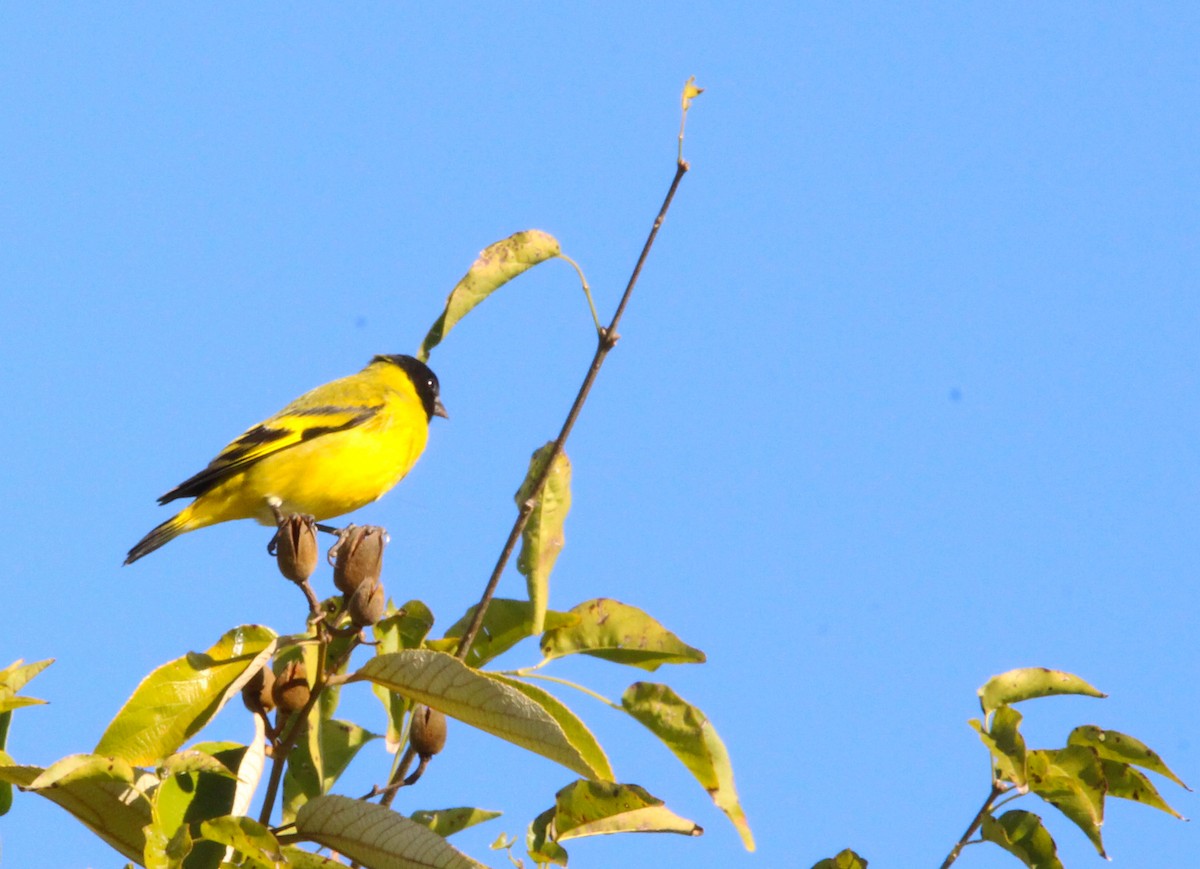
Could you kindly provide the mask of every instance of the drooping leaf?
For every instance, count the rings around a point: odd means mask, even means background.
[[[537,686],[521,680],[497,674],[491,674],[492,678],[511,686],[535,702],[555,720],[570,742],[583,757],[588,766],[595,771],[595,778],[607,781],[615,780],[608,758],[600,745],[586,725],[564,704],[553,695]]]
[[[151,823],[151,807],[128,764],[115,759],[82,755],[64,758],[45,770],[38,767],[0,764],[0,779],[41,795],[65,809],[126,858],[141,863],[145,842],[144,828]]]
[[[501,812],[469,807],[458,807],[436,810],[419,810],[412,813],[409,818],[441,836],[448,837],[467,828],[501,816]]]
[[[1031,869],[1064,869],[1057,855],[1056,844],[1036,814],[1020,810],[1010,810],[997,819],[988,814],[984,816],[981,833],[984,840],[993,842],[1015,856]]]
[[[1097,754],[1093,749],[1083,746],[1070,746],[1059,750],[1038,750],[1027,752],[1028,779],[1030,790],[1055,807],[1084,832],[1102,857],[1106,856],[1101,837],[1101,826],[1103,822],[1106,784]]]
[[[1077,676],[1065,672],[1041,668],[1020,668],[993,677],[977,690],[983,711],[987,715],[1002,706],[1040,697],[1056,695],[1073,694],[1102,698],[1107,696]]]
[[[982,722],[973,718],[968,724],[977,731],[981,739],[988,747],[992,755],[995,778],[1012,783],[1023,791],[1026,789],[1026,746],[1023,738],[1019,731],[1019,727],[1022,717],[1018,711],[1008,706],[1003,706],[993,715],[990,728],[985,729]]]
[[[568,855],[566,850],[551,838],[551,827],[556,815],[556,808],[550,808],[537,816],[529,825],[526,836],[526,850],[538,866],[549,865],[568,866]]]
[[[852,849],[845,849],[831,858],[826,858],[813,865],[812,869],[867,869],[868,861],[858,855]]]
[[[315,796],[328,792],[363,746],[378,736],[351,722],[336,720],[322,722],[319,729],[321,752],[324,763],[320,774],[313,763],[306,743],[299,743],[289,756],[287,771],[284,778],[284,799],[282,813],[285,822],[290,821],[303,803]]]
[[[376,655],[387,654],[405,649],[420,648],[434,622],[433,614],[425,604],[418,600],[410,600],[398,609],[389,601],[383,618],[373,628],[376,644]],[[395,753],[401,744],[403,720],[411,705],[405,697],[393,693],[378,685],[372,685],[372,691],[379,698],[387,713],[388,721],[385,742],[389,753]]]
[[[1102,758],[1100,762],[1107,786],[1107,795],[1140,803],[1160,810],[1180,819],[1184,819],[1182,815],[1166,803],[1147,776],[1127,763]]]
[[[528,601],[498,598],[492,600],[484,616],[484,620],[467,656],[467,664],[477,668],[499,656],[522,640],[534,635],[533,626],[534,606]],[[472,621],[478,605],[472,607],[447,630],[444,647],[430,642],[430,646],[442,651],[453,652]],[[545,613],[545,627],[552,629],[578,624],[578,616],[551,610]]]
[[[667,685],[640,682],[629,686],[622,698],[622,706],[626,711],[660,738],[690,771],[734,825],[748,851],[755,851],[754,838],[737,796],[731,762],[726,748],[712,725],[702,711],[685,701]]]
[[[284,856],[277,839],[267,827],[247,817],[223,816],[201,822],[200,831],[204,839],[232,848],[243,859],[238,865],[261,869],[275,869]]]
[[[693,822],[677,815],[665,807],[663,801],[653,796],[639,786],[586,780],[577,780],[556,793],[554,821],[555,841],[560,842],[587,836],[625,832],[667,832],[693,836],[703,835],[703,829]]]
[[[274,650],[276,634],[264,626],[248,625],[231,630],[205,653],[191,653],[159,667],[143,680],[102,735],[95,754],[119,756],[134,765],[153,765],[172,754],[214,717],[231,696],[235,695]]]
[[[297,833],[304,838],[314,841],[374,869],[475,869],[482,865],[463,854],[431,830],[383,806],[336,795],[327,795],[311,799],[298,810],[295,822]]]
[[[559,243],[550,235],[539,230],[529,230],[516,233],[485,248],[450,293],[444,310],[425,337],[417,353],[419,359],[427,362],[430,353],[463,317],[495,290],[526,270],[548,259],[558,256],[561,251]]]
[[[1068,745],[1080,745],[1093,748],[1101,758],[1129,763],[1162,775],[1187,790],[1191,790],[1175,773],[1170,770],[1159,755],[1139,740],[1117,731],[1103,729],[1093,725],[1086,725],[1075,728],[1068,737]]]
[[[563,529],[571,504],[571,465],[566,453],[561,451],[556,454],[543,486],[522,532],[522,544],[516,567],[526,578],[529,600],[533,608],[531,631],[537,634],[543,632],[549,596],[549,581],[552,570],[565,541]],[[547,462],[555,447],[554,442],[549,442],[532,454],[526,477],[514,498],[519,508],[534,497],[534,487],[545,471]]]
[[[602,772],[592,768],[555,720],[539,705],[515,688],[497,679],[469,668],[451,655],[426,649],[402,651],[369,659],[353,678],[381,685],[469,724],[557,762],[584,776],[597,777]]]
[[[546,660],[571,654],[580,653],[652,671],[665,663],[703,663],[706,659],[703,652],[687,645],[641,609],[609,599],[599,598],[579,604],[569,612],[579,617],[579,622],[573,626],[549,630],[542,636],[541,651]]]

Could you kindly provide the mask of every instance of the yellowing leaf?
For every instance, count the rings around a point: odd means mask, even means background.
[[[695,97],[703,93],[703,89],[695,86],[695,77],[691,75],[685,84],[682,95],[682,109],[685,113],[689,110],[691,102]]]
[[[1021,668],[992,677],[977,691],[985,716],[1001,706],[1007,705],[1038,697],[1068,694],[1076,694],[1102,698],[1107,696],[1077,676],[1065,672],[1041,668]]]
[[[6,712],[16,708],[46,703],[45,701],[33,698],[16,696],[19,691],[32,679],[52,663],[54,659],[47,659],[24,666],[23,660],[19,659],[8,667],[0,671],[0,713]]]
[[[177,751],[183,743],[210,721],[230,698],[237,693],[275,648],[275,633],[268,628],[249,624],[229,631],[207,653],[192,653],[161,666],[146,677],[107,728],[96,749],[96,754],[118,756],[136,765],[153,765]]]
[[[1021,714],[1011,707],[1005,706],[998,709],[992,719],[990,729],[984,729],[982,723],[974,719],[969,722],[970,726],[978,732],[982,741],[987,745],[992,754],[995,778],[1013,783],[1024,792],[1026,788],[1026,746],[1023,738],[1018,729],[1022,718]]]
[[[430,329],[417,353],[419,359],[427,361],[431,350],[436,347],[459,321],[490,294],[513,278],[532,267],[561,253],[560,245],[552,236],[539,230],[526,230],[492,244],[483,250],[467,272],[450,293],[443,313]]]
[[[554,839],[559,842],[587,836],[625,832],[667,832],[693,836],[702,835],[703,829],[693,822],[677,815],[666,808],[663,801],[653,796],[639,786],[586,780],[579,780],[557,792],[553,825],[555,833]]]
[[[109,758],[80,755],[65,758],[45,770],[34,766],[0,765],[0,779],[41,795],[65,809],[126,858],[138,863],[142,862],[145,843],[144,828],[152,822],[151,805],[138,785],[128,764]]]
[[[738,832],[747,851],[755,851],[754,838],[737,796],[731,762],[725,746],[702,711],[683,700],[668,685],[640,682],[629,686],[622,698],[622,705],[627,712],[658,736],[689,770],[705,789],[718,807],[727,815]]]
[[[543,756],[587,777],[601,775],[572,743],[562,728],[546,710],[520,691],[500,680],[471,669],[449,654],[423,649],[378,656],[366,662],[353,679],[365,679],[388,688],[464,722]]]
[[[1019,810],[1010,810],[997,820],[989,814],[984,816],[981,833],[984,840],[993,842],[1020,859],[1031,869],[1064,869],[1058,857],[1056,845],[1042,824],[1041,818],[1035,814]]]
[[[867,869],[868,862],[850,849],[844,849],[832,858],[826,858],[813,865],[812,869]]]
[[[1106,784],[1106,792],[1108,796],[1116,797],[1143,804],[1167,813],[1177,818],[1185,820],[1183,816],[1166,803],[1147,776],[1128,764],[1112,760],[1100,759],[1101,766]]]
[[[514,688],[531,699],[550,715],[562,729],[568,740],[581,754],[590,768],[595,771],[593,777],[608,781],[615,780],[608,758],[592,733],[574,713],[553,695],[539,687],[520,680],[496,674],[491,677]]]
[[[443,837],[447,837],[464,829],[501,816],[500,812],[468,807],[457,807],[438,810],[419,810],[410,815],[410,819],[428,828]]]
[[[283,857],[278,841],[268,828],[256,821],[246,817],[223,816],[203,821],[200,826],[200,832],[204,839],[221,844],[232,849],[244,859],[239,865],[261,869],[275,869]]]
[[[491,602],[485,614],[483,623],[468,653],[467,664],[477,668],[497,657],[521,641],[533,635],[533,621],[534,607],[530,602],[496,597]],[[473,619],[477,606],[473,606],[447,630],[444,649],[436,645],[444,641],[431,641],[429,645],[452,653]],[[545,614],[545,625],[552,629],[578,624],[580,619],[576,615],[547,610]]]
[[[335,795],[315,797],[301,807],[296,816],[296,831],[301,837],[321,844],[373,869],[475,869],[482,865],[463,854],[431,830],[389,809],[376,804]]]
[[[1101,827],[1104,815],[1103,803],[1106,785],[1097,755],[1092,749],[1082,746],[1070,746],[1060,750],[1038,750],[1029,752],[1027,756],[1029,789],[1059,810],[1085,833],[1101,856],[1106,856],[1101,839]]]
[[[1164,776],[1185,789],[1189,790],[1182,780],[1171,771],[1159,755],[1139,740],[1135,738],[1113,730],[1105,730],[1093,725],[1086,725],[1075,728],[1068,737],[1068,745],[1083,745],[1094,749],[1101,758],[1130,763]]]
[[[531,629],[532,633],[542,633],[548,601],[550,573],[564,544],[563,526],[571,505],[571,464],[565,452],[559,452],[555,457],[544,485],[522,533],[522,547],[517,562],[518,570],[526,577],[529,599],[533,607]],[[516,494],[515,499],[519,507],[533,497],[533,489],[545,469],[548,458],[554,449],[554,443],[550,442],[535,451],[531,458],[527,476]]]
[[[600,598],[582,603],[569,612],[580,620],[574,625],[547,631],[543,637],[540,649],[547,660],[575,653],[580,653],[652,671],[667,663],[701,663],[705,661],[704,652],[684,644],[678,637],[640,609],[610,599]]]

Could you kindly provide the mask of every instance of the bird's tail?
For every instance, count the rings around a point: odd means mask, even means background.
[[[197,527],[190,519],[190,507],[170,519],[157,526],[137,543],[129,552],[123,564],[128,565],[159,548],[180,535]]]

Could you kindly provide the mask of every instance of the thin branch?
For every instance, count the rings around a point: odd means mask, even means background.
[[[456,654],[460,660],[465,660],[472,644],[484,620],[485,615],[503,573],[555,463],[556,456],[561,453],[605,359],[618,340],[617,328],[651,249],[682,179],[690,167],[686,161],[678,159],[675,175],[609,326],[601,331],[596,351],[583,382],[558,436],[532,489],[533,494],[521,505],[516,519],[477,607],[472,622],[460,641]]]
[[[994,801],[1001,795],[1006,792],[1005,788],[995,781],[986,800],[960,839],[955,845],[941,865],[940,869],[948,869],[957,859],[964,847],[970,843],[971,838],[982,824],[985,817],[992,811]]]

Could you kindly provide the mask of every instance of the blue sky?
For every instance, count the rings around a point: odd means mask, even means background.
[[[88,749],[145,672],[246,622],[296,631],[302,603],[262,554],[266,532],[245,522],[190,534],[129,569],[118,566],[128,548],[168,514],[153,499],[201,467],[226,441],[307,388],[358,369],[375,353],[413,352],[450,288],[484,245],[525,227],[550,231],[588,273],[603,317],[612,311],[673,171],[680,86],[692,74],[705,89],[688,122],[688,175],[571,444],[575,498],[551,599],[560,608],[603,594],[643,608],[709,655],[709,664],[655,674],[707,711],[729,747],[760,852],[752,857],[683,768],[631,723],[585,698],[565,697],[597,730],[622,778],[640,783],[707,829],[705,837],[613,837],[574,843],[571,865],[804,866],[851,845],[878,867],[937,866],[987,793],[987,760],[965,720],[977,714],[974,690],[995,672],[1036,664],[1076,671],[1112,697],[1045,700],[1024,707],[1031,744],[1060,745],[1075,724],[1094,723],[1142,737],[1193,786],[1200,778],[1195,731],[1200,494],[1198,235],[1200,228],[1200,13],[1179,4],[1047,5],[685,4],[566,6],[10,5],[0,15],[0,407],[0,518],[8,532],[2,660],[59,659],[29,690],[53,704],[17,715],[9,750],[38,765]],[[432,356],[451,420],[435,420],[427,455],[400,488],[353,518],[389,527],[388,591],[428,602],[445,628],[477,597],[507,532],[529,452],[555,434],[592,353],[591,323],[571,269],[553,262],[528,273],[472,314]],[[517,836],[571,775],[459,726],[408,807],[476,804],[507,813],[457,844],[497,866],[485,845],[503,831]],[[23,796],[0,824],[0,859],[13,866],[117,866],[121,858],[46,801]],[[1195,827],[1140,807],[1110,802],[1104,837],[1116,865],[1187,865],[1199,848]],[[572,661],[553,671],[616,696],[637,674],[597,661]],[[1050,818],[1066,865],[1102,865],[1079,831]],[[969,848],[959,866],[1017,866],[996,849]],[[211,735],[247,739],[246,716],[230,707]],[[1187,816],[1200,814],[1195,797],[1163,783],[1162,794]],[[387,763],[381,749],[359,760],[367,787]],[[350,713],[368,722],[380,713],[367,692]],[[524,648],[499,663],[517,667],[538,657]]]

